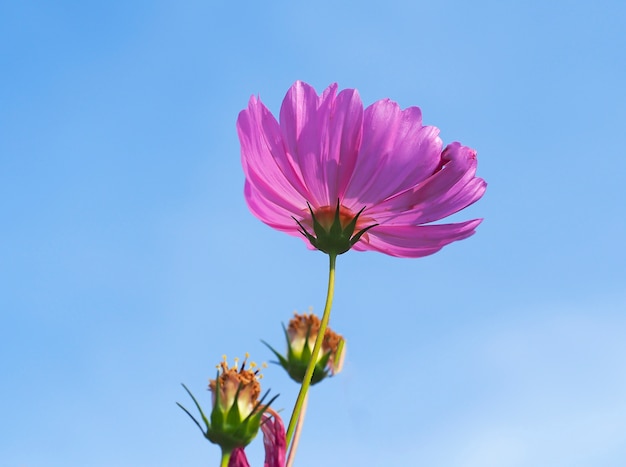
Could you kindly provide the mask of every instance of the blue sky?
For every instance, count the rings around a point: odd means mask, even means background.
[[[490,184],[484,198],[454,219],[486,218],[475,236],[424,259],[410,260],[354,251],[339,257],[332,327],[346,337],[349,349],[344,373],[313,390],[297,466],[395,465],[447,467],[614,467],[626,465],[626,226],[624,129],[626,125],[626,7],[620,2],[517,1],[259,2],[32,2],[3,2],[0,8],[0,325],[0,465],[9,467],[217,465],[218,449],[206,442],[174,402],[190,403],[179,383],[183,382],[208,405],[207,383],[223,354],[233,357],[249,352],[257,362],[272,360],[260,339],[282,346],[281,326],[295,309],[322,311],[326,282],[326,257],[257,221],[245,207],[235,119],[255,93],[276,113],[287,88],[299,78],[321,90],[331,83],[358,89],[366,105],[387,96],[404,106],[420,105],[425,122],[439,127],[445,143],[457,140],[478,150],[479,174]],[[275,406],[289,412],[297,389],[275,365],[265,370],[264,387],[281,394]],[[253,465],[261,465],[262,446],[257,442],[249,450]]]

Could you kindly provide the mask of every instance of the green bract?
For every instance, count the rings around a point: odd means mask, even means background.
[[[358,219],[365,207],[360,210],[351,220],[346,226],[342,225],[340,214],[340,204],[338,199],[333,222],[329,226],[321,224],[316,217],[314,212],[309,203],[307,203],[312,219],[314,235],[308,232],[301,222],[294,218],[300,228],[300,232],[304,235],[315,248],[330,255],[339,255],[348,251],[361,237],[365,232],[378,224],[370,225],[354,234]]]

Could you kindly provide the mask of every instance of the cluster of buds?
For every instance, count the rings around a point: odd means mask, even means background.
[[[277,396],[264,403],[269,391],[261,397],[260,372],[255,362],[248,363],[248,354],[240,365],[237,358],[235,364],[229,367],[225,356],[218,366],[216,378],[209,381],[209,389],[212,394],[212,409],[210,417],[206,416],[196,399],[185,385],[182,385],[192,399],[204,423],[204,428],[186,408],[178,404],[196,424],[205,438],[221,447],[224,459],[229,459],[228,467],[249,467],[244,449],[256,436],[260,428],[263,433],[266,457],[265,467],[285,467],[286,443],[285,429],[281,418],[270,406]],[[302,383],[320,328],[320,319],[312,313],[299,314],[295,313],[287,328],[283,325],[287,344],[287,355],[283,356],[266,343],[279,360],[280,364],[296,382]],[[345,342],[342,336],[327,328],[324,334],[320,352],[315,364],[311,384],[317,383],[326,377],[335,375],[341,370],[345,352]]]
[[[298,383],[302,383],[308,365],[311,359],[313,349],[320,327],[320,319],[312,313],[306,314],[294,313],[294,317],[290,321],[287,328],[283,327],[287,343],[287,355],[283,356],[268,344],[264,343],[277,357],[280,364],[287,372],[292,379]],[[311,381],[312,385],[318,383],[326,377],[335,375],[341,371],[345,354],[345,341],[342,336],[327,328],[324,334],[320,353],[318,355]]]
[[[248,445],[257,434],[264,414],[277,396],[273,397],[267,404],[262,404],[268,395],[269,391],[259,398],[261,392],[259,380],[261,376],[257,367],[252,361],[246,369],[248,354],[241,364],[235,358],[235,365],[229,367],[226,358],[219,364],[216,378],[209,381],[209,388],[212,394],[212,412],[208,420],[198,402],[188,389],[182,385],[191,397],[199,411],[206,428],[205,430],[186,408],[178,404],[193,420],[208,440],[220,446],[224,452],[231,452],[236,448],[242,448]]]

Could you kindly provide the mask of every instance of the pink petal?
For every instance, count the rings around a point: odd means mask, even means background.
[[[467,238],[475,233],[475,229],[482,221],[481,218],[460,223],[419,226],[396,226],[384,225],[375,227],[368,232],[366,242],[359,241],[354,247],[359,250],[372,250],[399,257],[415,258],[429,255],[434,253],[450,243]]]
[[[311,194],[307,200],[315,207],[334,205],[342,193],[352,173],[360,144],[363,107],[357,91],[348,89],[336,95],[337,85],[333,84],[318,97],[314,89],[306,83],[298,81],[288,91],[280,110],[280,124],[286,149],[300,169],[303,181]]]
[[[273,417],[264,416],[261,428],[263,432],[263,436],[265,448],[265,460],[264,467],[284,467],[286,458],[286,438],[284,424],[278,415],[274,413]]]
[[[361,144],[363,113],[363,106],[357,91],[352,89],[348,89],[339,93],[336,100],[334,110],[330,117],[329,125],[330,129],[329,140],[330,144],[329,153],[330,158],[327,164],[327,179],[332,187],[329,191],[328,197],[329,205],[333,205],[338,199],[342,199],[357,162],[358,151]]]
[[[311,244],[301,233],[298,225],[291,216],[293,215],[297,218],[301,218],[306,215],[306,211],[295,213],[291,213],[268,201],[262,196],[258,194],[250,184],[246,182],[244,189],[245,198],[249,208],[254,215],[269,226],[275,229],[296,237],[301,238],[309,249],[316,250]]]
[[[452,143],[443,151],[442,160],[445,166],[421,184],[387,200],[366,212],[378,221],[395,225],[408,224],[414,225],[428,223],[444,218],[470,205],[479,199],[485,193],[486,183],[482,179],[475,177],[475,173],[477,164],[475,151],[458,143]]]
[[[300,236],[298,226],[291,216],[302,217],[303,212],[294,210],[292,211],[272,202],[262,193],[252,186],[247,180],[244,187],[244,195],[249,208],[256,217],[271,227],[294,235]]]
[[[285,151],[278,123],[264,105],[253,96],[250,100],[248,108],[240,113],[237,122],[237,128],[241,144],[241,157],[246,179],[264,196],[271,202],[291,211],[299,211],[309,194],[306,188],[300,179],[299,173]]]
[[[228,466],[229,467],[250,467],[248,462],[243,448],[236,448],[232,451]]]
[[[419,183],[431,175],[439,164],[442,145],[438,128],[430,126],[426,127],[422,126],[421,110],[415,106],[402,111],[398,104],[386,99],[374,103],[365,110],[363,129],[363,139],[355,170],[346,193],[345,202],[347,206],[358,210],[364,206],[372,206]]]

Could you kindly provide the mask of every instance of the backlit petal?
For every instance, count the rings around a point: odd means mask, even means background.
[[[426,256],[434,253],[450,243],[467,238],[475,233],[475,229],[482,221],[481,218],[461,223],[419,226],[377,226],[368,233],[368,242],[360,247],[364,249],[382,252],[393,256],[414,258]]]
[[[345,187],[354,167],[360,142],[363,107],[357,92],[353,90],[346,90],[337,95],[337,84],[332,85],[319,97],[311,86],[301,82],[296,82],[287,93],[280,110],[280,124],[287,151],[298,164],[304,182],[310,193],[309,202],[315,207],[334,204]]]
[[[431,175],[439,164],[442,145],[438,129],[431,126],[426,127],[422,126],[421,110],[415,106],[402,111],[397,103],[386,99],[377,102],[365,109],[362,143],[355,170],[346,193],[346,206],[352,208],[351,203],[369,206],[377,204],[391,196],[414,186]]]

